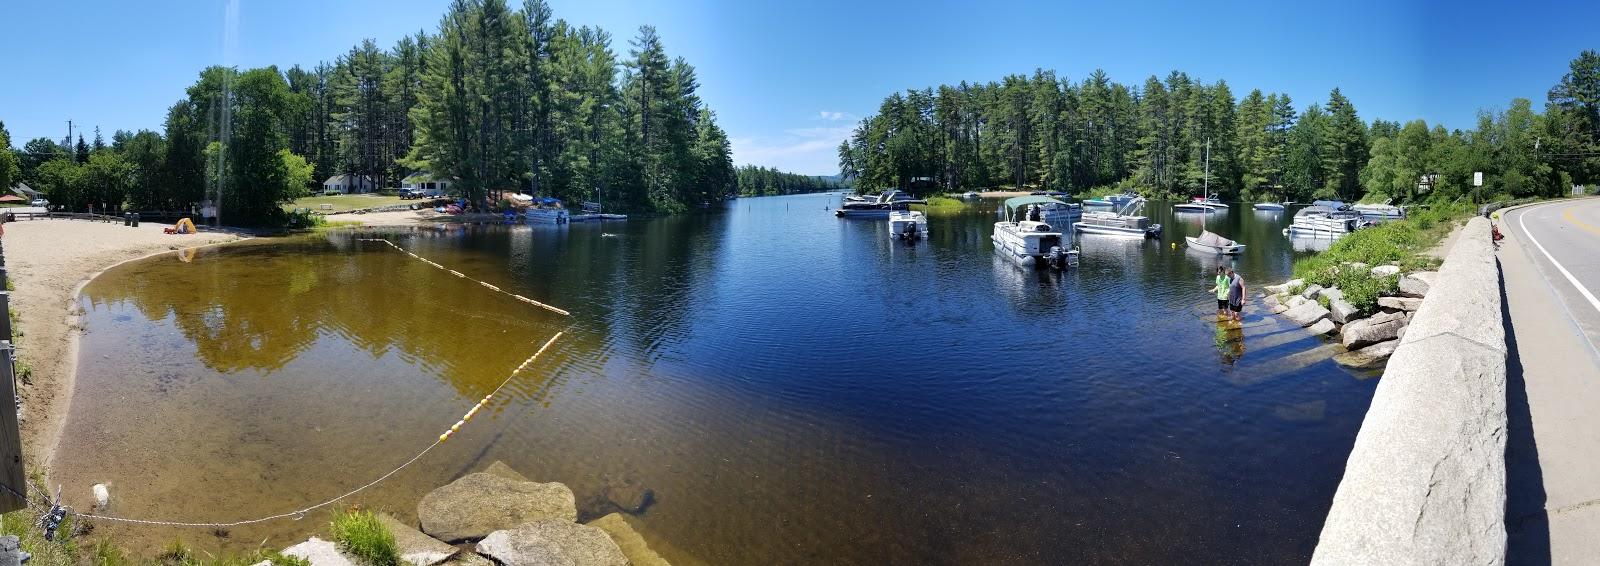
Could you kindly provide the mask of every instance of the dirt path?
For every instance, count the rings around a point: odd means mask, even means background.
[[[19,386],[23,404],[21,431],[27,464],[33,469],[42,469],[53,451],[70,404],[77,362],[78,326],[77,294],[84,284],[104,270],[122,262],[172,250],[238,240],[240,236],[223,233],[164,235],[165,224],[148,223],[136,228],[118,224],[62,219],[11,222],[4,225],[3,237],[5,265],[15,290],[11,294],[11,308],[16,314],[15,340],[20,362],[32,368],[31,376]]]

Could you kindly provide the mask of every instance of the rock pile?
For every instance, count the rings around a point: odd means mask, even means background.
[[[668,565],[623,516],[614,512],[584,524],[578,523],[574,494],[565,484],[533,482],[498,461],[482,471],[468,474],[423,496],[417,508],[420,529],[382,513],[378,518],[394,536],[402,561],[418,566],[493,566],[531,566],[558,565],[585,566]],[[284,550],[284,554],[309,560],[313,566],[360,566],[361,562],[343,553],[335,543],[315,537]],[[648,504],[648,494],[633,502],[640,510]]]
[[[1347,367],[1370,369],[1382,367],[1396,348],[1415,312],[1420,310],[1437,272],[1418,272],[1403,274],[1398,266],[1388,265],[1369,267],[1363,264],[1348,264],[1346,268],[1370,269],[1373,278],[1399,275],[1399,296],[1378,298],[1378,311],[1367,318],[1358,318],[1358,308],[1346,301],[1342,291],[1336,288],[1326,288],[1297,279],[1278,285],[1264,286],[1267,296],[1264,301],[1273,314],[1280,314],[1316,335],[1336,334],[1346,351],[1335,356],[1335,361]]]

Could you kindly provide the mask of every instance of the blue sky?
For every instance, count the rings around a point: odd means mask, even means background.
[[[550,1],[557,16],[575,24],[599,25],[614,34],[614,49],[624,55],[639,24],[655,24],[672,55],[684,57],[698,68],[702,96],[734,141],[736,161],[813,174],[836,173],[836,146],[859,117],[870,114],[890,91],[964,81],[986,81],[1043,67],[1078,81],[1098,67],[1127,85],[1177,68],[1204,80],[1226,79],[1237,97],[1254,88],[1289,93],[1302,109],[1338,85],[1366,119],[1422,119],[1454,128],[1472,127],[1478,109],[1504,108],[1512,97],[1528,97],[1540,108],[1546,92],[1581,49],[1600,49],[1600,2],[1318,2],[1295,6],[1267,2],[1147,3],[871,1]],[[116,129],[160,128],[166,109],[208,64],[309,66],[345,52],[364,37],[389,46],[402,35],[435,27],[447,4],[446,0],[240,0],[233,48],[224,49],[226,2],[185,0],[153,3],[100,0],[13,3],[7,6],[0,63],[0,115],[18,146],[35,136],[62,138],[69,118],[88,131],[98,124],[107,137]]]

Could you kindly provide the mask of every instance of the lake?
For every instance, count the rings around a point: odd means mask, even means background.
[[[288,511],[344,493],[389,471],[425,447],[554,333],[564,337],[453,438],[399,474],[344,503],[389,510],[409,521],[425,492],[499,459],[536,481],[560,481],[574,489],[582,520],[617,510],[603,494],[620,485],[649,488],[649,505],[631,518],[656,550],[675,563],[1286,563],[1308,561],[1377,379],[1331,363],[1329,344],[1249,303],[1242,327],[1217,324],[1210,288],[1218,261],[1234,261],[1253,290],[1285,280],[1299,251],[1280,232],[1289,217],[1235,207],[1206,221],[1211,229],[1250,245],[1235,261],[1187,251],[1182,236],[1199,234],[1202,220],[1156,202],[1147,212],[1167,229],[1159,241],[1083,236],[1081,266],[1061,273],[1018,267],[995,256],[989,239],[998,199],[932,214],[927,242],[891,242],[885,221],[834,218],[838,194],[740,199],[693,215],[565,227],[476,225],[337,231],[162,255],[108,270],[81,293],[84,324],[75,396],[52,471],[71,504],[87,510],[92,483],[110,483],[114,515],[187,521],[232,521]],[[286,546],[327,528],[328,511],[215,532],[100,523],[95,532],[151,554],[176,537],[201,548],[240,552]],[[570,311],[570,317],[533,307],[413,259],[370,237],[381,237],[471,277]]]

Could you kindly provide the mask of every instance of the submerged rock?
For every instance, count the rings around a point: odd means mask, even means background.
[[[1407,297],[1421,298],[1426,296],[1438,272],[1416,272],[1401,277],[1398,282],[1400,294]]]
[[[1334,356],[1334,361],[1342,366],[1360,369],[1372,369],[1383,366],[1401,342],[1397,339],[1382,342],[1359,349],[1342,353]]]
[[[1397,339],[1406,324],[1404,315],[1396,313],[1381,313],[1370,318],[1357,321],[1347,324],[1342,330],[1342,343],[1349,350],[1355,350],[1371,344]]]
[[[1423,302],[1423,299],[1406,297],[1380,297],[1377,304],[1381,307],[1410,312],[1419,310]]]
[[[1302,326],[1310,326],[1320,320],[1328,316],[1329,310],[1314,302],[1307,301],[1283,313],[1283,316]]]
[[[643,538],[621,514],[613,513],[587,523],[591,526],[601,529],[615,542],[633,566],[666,566],[670,564],[649,547]]]
[[[525,523],[512,529],[494,531],[477,544],[476,551],[506,566],[628,566],[629,560],[606,532],[597,527],[556,519],[540,519]]]
[[[449,543],[480,539],[497,530],[506,529],[532,520],[549,518],[575,522],[577,516],[575,498],[571,490],[563,484],[519,481],[498,475],[480,472],[466,475],[448,485],[438,488],[424,496],[418,505],[418,516],[424,533]]]
[[[433,538],[385,513],[379,513],[378,519],[393,535],[402,560],[418,566],[432,566],[450,559],[458,552],[457,548]]]
[[[501,477],[515,481],[526,482],[531,481],[502,462],[497,460],[482,471],[485,473]]]

